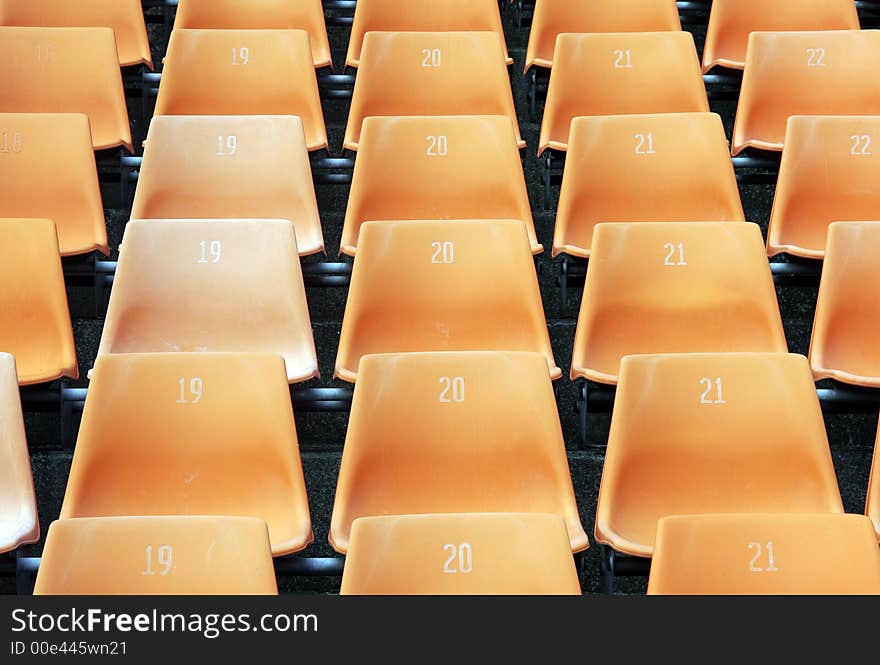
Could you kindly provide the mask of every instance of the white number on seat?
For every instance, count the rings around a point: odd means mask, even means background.
[[[438,48],[430,49],[426,48],[421,50],[422,60],[422,67],[427,68],[439,68],[442,63],[442,57],[441,50]]]
[[[470,543],[462,543],[460,544],[445,544],[443,547],[447,557],[444,564],[443,571],[444,574],[468,574],[472,572],[473,566],[473,560],[472,547]]]
[[[757,542],[752,542],[748,544],[748,549],[755,552],[749,563],[749,571],[754,573],[771,572],[776,572],[780,569],[776,568],[772,540],[763,547],[761,543]],[[762,557],[764,548],[767,553],[767,564],[765,568],[757,565]]]
[[[615,49],[613,53],[615,58],[614,65],[615,68],[619,68],[628,69],[632,68],[631,51],[630,49]]]
[[[209,241],[204,240],[200,242],[201,255],[197,263],[201,264],[214,263],[219,263],[222,255],[222,242],[218,240]]]
[[[642,133],[638,133],[634,135],[636,142],[635,154],[639,155],[651,155],[656,154],[653,142],[653,133],[649,133],[644,134]]]
[[[19,132],[14,132],[10,134],[9,132],[2,132],[0,135],[0,154],[13,153],[21,153],[23,149],[23,135]]]
[[[664,266],[687,266],[684,253],[684,243],[664,243],[664,249],[667,253],[665,259]]]
[[[444,376],[439,379],[441,386],[441,392],[439,398],[440,403],[462,403],[465,399],[465,381],[464,377],[448,377]]]
[[[446,135],[432,135],[427,137],[427,141],[428,145],[427,150],[427,156],[446,156],[448,153],[448,140]]]
[[[850,154],[854,156],[871,156],[872,154],[871,147],[872,139],[870,135],[866,134],[854,134],[849,137],[852,144]]]
[[[700,378],[700,384],[704,389],[700,399],[700,404],[713,404],[718,405],[727,403],[723,398],[723,393],[722,389],[723,383],[720,377],[713,379],[706,377]]]
[[[824,60],[826,53],[824,48],[807,48],[807,67],[822,67],[826,66]]]
[[[232,66],[241,66],[249,64],[249,47],[232,47]]]
[[[161,569],[158,572],[154,568],[154,545],[147,545],[145,553],[146,555],[146,568],[141,574],[145,576],[152,576],[157,574],[160,576],[165,576],[169,574],[173,568],[173,549],[171,545],[161,545],[155,549],[155,561]]]
[[[230,135],[226,136],[220,135],[217,137],[218,145],[217,156],[231,156],[236,154],[238,139],[236,135]]]
[[[188,389],[187,393],[187,382],[185,378],[179,378],[179,396],[176,403],[181,404],[197,404],[201,401],[203,394],[203,379],[196,377],[189,380]]]
[[[436,241],[432,243],[433,254],[432,257],[432,264],[450,264],[454,263],[454,243],[450,241]]]
[[[55,49],[54,45],[48,44],[50,45],[39,45],[36,47],[38,63],[45,64],[49,64],[54,61]]]

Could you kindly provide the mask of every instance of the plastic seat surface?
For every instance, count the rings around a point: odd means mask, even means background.
[[[558,37],[540,132],[539,155],[549,148],[564,151],[568,148],[570,126],[573,119],[582,116],[702,112],[709,112],[709,105],[693,38],[690,32],[673,32],[590,34],[562,34]]]
[[[875,443],[874,454],[868,486],[866,504],[866,515],[871,519],[875,529],[877,538],[880,539],[880,444]]]
[[[442,514],[411,516],[363,517],[354,521],[341,589],[342,595],[579,595],[581,590],[564,521],[559,515],[525,514]]]
[[[601,224],[596,226],[575,339],[571,377],[616,384],[621,360],[626,355],[653,353],[740,352],[787,352],[787,348],[775,290],[758,225],[749,223],[659,223]]]
[[[543,249],[536,236],[521,160],[513,125],[507,116],[429,116],[425,117],[371,117],[364,120],[342,235],[341,252],[354,256],[361,224],[367,221],[470,219],[519,219],[526,225],[533,252],[540,253]]]
[[[0,80],[15,82],[0,88],[0,113],[85,113],[89,118],[93,146],[96,150],[124,146],[130,153],[132,149],[131,132],[113,31],[109,28],[62,28],[0,27],[0,51],[5,55],[0,61]]]
[[[34,591],[38,595],[277,595],[277,587],[266,524],[256,517],[107,517],[58,520],[50,526]]]
[[[496,32],[371,32],[365,35],[343,146],[349,150],[358,150],[363,120],[371,116],[394,116],[503,115],[510,118],[520,147],[526,146],[521,137],[501,40]]]
[[[316,76],[311,54],[308,34],[302,30],[204,30],[174,29],[170,39],[154,116],[171,115],[296,115],[302,118],[309,150],[327,148],[327,137]]]
[[[608,222],[745,221],[738,187],[721,118],[715,114],[692,113],[649,115],[591,117],[573,119],[556,219],[553,250],[554,255],[564,254],[589,258],[593,231],[597,223]]]
[[[516,221],[481,220],[477,221],[405,222],[368,222],[362,226],[340,337],[335,376],[354,383],[361,358],[367,354],[440,351],[528,351],[542,354],[553,379],[562,375],[554,360],[530,247],[524,225]]]
[[[282,358],[272,354],[195,354],[169,353],[99,356],[94,367],[60,519],[85,517],[205,515],[259,517],[267,523],[274,556],[303,550],[313,539],[293,414]]]
[[[302,256],[324,250],[323,236],[301,118],[293,116],[159,116],[150,125],[131,215],[135,219],[288,219],[295,224],[298,250]]]
[[[863,516],[823,514],[808,515],[773,514],[769,515],[704,515],[667,517],[660,520],[648,589],[650,595],[807,595],[880,594],[880,553],[870,521]]]
[[[293,224],[285,220],[133,220],[126,226],[98,355],[137,353],[267,352],[283,356],[290,383],[308,380],[318,375],[314,343]]]
[[[364,357],[354,397],[336,492],[329,537],[334,548],[343,554],[349,550],[352,522],[363,516],[504,512],[556,514],[565,519],[571,552],[588,548],[588,539],[580,523],[553,391],[543,355],[529,353],[477,352],[473,353],[426,353],[375,355]]]
[[[653,554],[658,520],[665,516],[718,513],[844,513],[819,403],[806,358],[787,354],[676,354],[626,357],[622,363],[599,494],[595,532],[596,540],[626,554],[649,557]]]
[[[880,57],[880,30],[853,30],[852,31],[754,32],[750,35],[748,53],[737,110],[732,142],[734,156],[748,147],[771,151],[782,151],[788,117],[796,115],[880,115],[880,83],[874,75],[873,63]]]
[[[55,225],[48,219],[0,219],[0,351],[11,353],[16,359],[19,385],[29,385],[48,382],[62,377],[78,378],[77,360]]]
[[[321,0],[248,0],[244,3],[240,0],[180,0],[174,23],[175,29],[200,29],[219,30],[304,29],[308,34],[315,68],[326,67],[332,64],[331,53]]]

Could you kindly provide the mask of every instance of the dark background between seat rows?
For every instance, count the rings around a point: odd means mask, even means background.
[[[528,144],[524,166],[538,237],[548,251],[538,259],[540,284],[555,357],[567,378],[580,298],[578,291],[562,313],[556,282],[557,266],[550,256],[555,213],[543,211],[540,166],[535,156],[540,124],[528,121],[525,78],[521,75],[529,29],[516,27],[512,10],[503,16],[508,45],[515,63],[511,69],[511,80],[522,133]],[[302,556],[332,556],[327,537],[347,418],[340,414],[298,414],[296,420],[316,540]],[[877,417],[873,416],[827,416],[826,422],[836,470],[847,512],[863,512]],[[72,455],[60,448],[58,414],[25,414],[43,534],[59,515]],[[574,385],[565,377],[558,382],[559,414],[568,449],[571,473],[584,526],[591,534],[604,455],[601,450],[576,451],[577,427]],[[332,380],[334,362],[346,296],[346,289],[314,288],[307,291],[322,378],[312,384],[322,386],[345,385]],[[817,289],[788,287],[777,290],[791,352],[807,353]],[[93,366],[103,322],[94,316],[94,297],[91,289],[68,288],[81,374]],[[330,184],[316,188],[329,258],[337,255],[349,187]],[[759,223],[766,234],[773,194],[773,186],[745,186],[740,188],[747,219]],[[349,102],[323,102],[331,148],[336,154],[341,148]],[[338,592],[339,578],[280,578],[280,589],[289,592]],[[106,209],[111,248],[115,258],[129,210]],[[599,548],[595,544],[587,554],[588,575],[583,589],[594,594],[599,590]],[[349,29],[329,28],[334,61],[338,69],[344,61]],[[729,137],[735,111],[734,102],[713,103],[713,110],[722,115]],[[591,441],[605,441],[609,417],[595,416],[591,425]],[[155,62],[159,63],[166,48],[161,27],[150,27]],[[645,578],[631,578],[618,581],[619,592],[644,592]],[[143,137],[143,127],[138,118],[141,99],[128,100],[136,136]],[[0,579],[0,592],[12,593],[16,590],[12,578]],[[43,543],[22,548],[23,555],[39,556]],[[705,27],[691,28],[701,49]],[[706,433],[706,445],[712,445],[711,432]],[[777,433],[767,430],[768,440]],[[88,385],[84,378],[75,385]]]

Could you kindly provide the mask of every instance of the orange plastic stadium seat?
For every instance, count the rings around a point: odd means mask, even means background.
[[[547,375],[545,358],[541,354],[496,352],[447,353],[382,354],[364,357],[355,390],[336,492],[329,536],[331,545],[342,554],[348,552],[353,522],[361,517],[450,513],[541,513],[558,515],[565,520],[570,551],[583,551],[589,544],[579,518],[551,381]]]
[[[779,353],[735,353],[731,354],[683,354],[628,356],[622,362],[599,494],[595,531],[596,540],[628,555],[652,557],[658,520],[666,516],[717,513],[844,513],[818,400],[806,357]]]
[[[367,354],[431,351],[528,351],[542,354],[553,379],[561,376],[561,370],[555,364],[527,233],[522,222],[511,220],[483,220],[475,221],[436,221],[368,222],[362,226],[340,337],[335,376],[354,383],[361,358]]]
[[[286,220],[131,220],[126,228],[98,355],[113,354],[177,352],[264,352],[278,354],[285,359],[290,383],[308,380],[319,374],[293,224]]]
[[[175,29],[244,30],[263,30],[301,29],[308,32],[314,67],[330,67],[332,60],[321,0],[237,0],[180,0],[174,24]]]
[[[880,58],[880,31],[872,30],[845,31],[782,32],[778,33],[753,32],[749,39],[748,53],[737,110],[732,142],[732,151],[734,155],[749,147],[773,151],[782,151],[788,117],[795,115],[880,115],[880,81],[875,75],[874,63]]]
[[[878,434],[878,442],[875,442],[875,448],[867,494],[866,509],[866,514],[871,518],[878,539],[880,539],[880,434]]]
[[[576,117],[585,116],[701,112],[709,112],[708,100],[692,35],[688,32],[673,32],[593,34],[561,34],[557,40],[540,134],[539,154],[550,148],[563,151],[567,149],[571,122]]]
[[[308,503],[283,360],[274,354],[196,354],[166,353],[103,356],[97,359],[92,375],[60,519],[87,517],[204,515],[258,517],[267,522],[273,555],[300,551],[313,540]]]
[[[327,148],[327,138],[315,70],[312,63],[308,34],[302,30],[199,30],[175,29],[171,35],[154,115],[296,115],[302,118],[309,150]]]
[[[648,590],[650,595],[843,595],[880,594],[880,552],[870,520],[862,515],[819,514],[717,515],[673,516],[659,520]]]
[[[367,33],[376,31],[395,32],[424,32],[493,31],[499,36],[506,62],[511,65],[513,61],[508,54],[497,0],[433,0],[427,3],[422,0],[359,0],[356,6],[346,60],[346,66],[359,67],[364,37]]]
[[[559,515],[535,514],[462,514],[416,515],[358,518],[352,524],[350,545],[342,581],[341,595],[580,595],[581,589],[564,520]]]
[[[409,117],[371,117],[364,120],[342,235],[341,252],[355,255],[361,223],[369,221],[472,219],[520,219],[526,226],[533,252],[540,253],[543,249],[536,236],[521,160],[513,125],[506,116],[415,116]]]
[[[251,517],[158,516],[154,517],[105,517],[58,520],[50,526],[34,591],[37,595],[277,595],[277,586],[266,524],[263,520]]]
[[[494,32],[370,32],[365,35],[343,146],[350,150],[358,150],[363,119],[370,116],[391,116],[504,115],[510,118],[520,147],[526,146],[521,139],[501,38]]]
[[[48,219],[0,219],[0,351],[11,353],[16,359],[19,385],[27,385],[47,382],[63,377],[78,378],[77,360],[55,225]]]
[[[105,254],[109,253],[103,206],[88,120],[87,116],[80,114],[0,114],[0,195],[3,215],[24,218],[46,218],[55,221],[61,254],[65,256],[88,253],[97,250]]]
[[[0,0],[0,25],[13,26],[57,27],[108,27],[114,30],[119,66],[132,66],[144,64],[153,69],[152,57],[143,13],[142,0],[79,0],[72,2],[53,0]]]
[[[787,347],[775,291],[759,227],[750,223],[719,223],[709,222],[602,224],[596,226],[575,340],[571,377],[616,384],[621,360],[626,355],[650,353],[732,352],[787,352]]]
[[[713,0],[707,31],[703,57],[703,70],[708,71],[717,65],[735,69],[743,69],[745,64],[749,34],[758,31],[772,32],[826,30],[858,30],[860,26],[855,0]]]
[[[554,256],[564,253],[574,256],[589,257],[594,226],[602,222],[703,221],[745,221],[737,183],[721,118],[713,113],[676,114],[585,117],[573,119],[556,220],[553,250]]]
[[[131,132],[113,32],[111,28],[60,28],[0,27],[0,80],[14,83],[0,87],[0,113],[83,113],[89,116],[92,141],[95,150],[124,146],[132,152]]]
[[[36,500],[20,399],[15,360],[11,354],[0,352],[0,553],[11,551],[24,544],[36,543],[39,539],[39,525]]]
[[[562,33],[609,33],[681,31],[681,25],[677,0],[591,0],[587,3],[582,0],[536,0],[525,61],[526,71],[533,66],[552,68],[557,36]]]
[[[830,224],[828,235],[828,247],[823,267],[810,348],[810,359],[816,379],[834,379],[845,383],[872,388],[880,388],[880,334],[876,323],[880,320],[880,273],[877,258],[880,247],[880,222],[846,222]]]
[[[783,252],[813,259],[824,259],[829,224],[838,221],[880,221],[880,192],[876,187],[880,174],[880,160],[875,159],[875,151],[880,148],[880,116],[794,116],[789,118],[768,234],[768,253],[772,256]]]
[[[302,256],[324,250],[323,236],[301,118],[294,116],[161,116],[154,119],[149,130],[132,210],[132,219],[287,219],[295,223],[298,250]]]

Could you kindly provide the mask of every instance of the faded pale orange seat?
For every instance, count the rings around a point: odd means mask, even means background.
[[[594,226],[601,222],[745,221],[736,179],[721,118],[714,113],[582,117],[573,119],[556,220],[553,249],[554,256],[564,253],[574,256],[589,257]]]
[[[62,256],[89,253],[95,250],[109,254],[103,206],[88,119],[84,114],[0,114],[0,198],[2,202],[2,214],[8,217],[52,219],[56,225],[60,249]]]
[[[420,0],[359,0],[356,5],[346,61],[346,66],[359,67],[364,37],[367,33],[376,31],[395,32],[424,32],[491,31],[499,35],[506,62],[511,65],[513,61],[508,54],[497,0],[434,0],[427,2]]]
[[[132,220],[126,227],[98,355],[137,353],[267,352],[284,357],[289,382],[294,383],[318,376],[316,355],[293,224],[286,220]]]
[[[367,354],[439,351],[525,351],[541,353],[553,379],[562,375],[554,360],[527,234],[523,223],[511,220],[481,220],[477,221],[444,221],[368,222],[362,226],[340,338],[334,375],[348,382],[356,381],[360,359]]]
[[[12,354],[16,360],[19,385],[29,385],[47,382],[63,377],[78,378],[77,360],[55,225],[48,219],[0,219],[0,351]]]
[[[342,580],[341,595],[580,595],[581,589],[564,520],[559,515],[531,514],[460,514],[416,515],[357,518],[352,525],[351,540]]]
[[[131,132],[113,30],[109,28],[64,28],[0,27],[0,79],[9,83],[0,88],[0,113],[85,113],[89,118],[94,149],[104,149],[122,146],[132,152]]]
[[[527,228],[533,252],[540,253],[543,249],[536,236],[521,160],[513,125],[506,116],[416,116],[410,117],[371,117],[364,120],[342,235],[341,252],[355,255],[361,223],[369,221],[500,219],[520,219]]]
[[[288,219],[295,224],[298,250],[302,256],[324,250],[323,236],[301,118],[294,116],[161,116],[154,119],[149,130],[132,210],[132,219]]]
[[[109,27],[114,31],[119,64],[124,67],[144,64],[152,69],[153,64],[141,0],[78,0],[74,2],[63,0],[0,0],[0,25],[13,26],[57,27]]]
[[[349,550],[352,524],[357,518],[388,515],[418,515],[444,513],[541,513],[558,515],[566,522],[569,552],[585,550],[590,543],[580,523],[552,386],[546,370],[546,360],[541,354],[496,352],[446,353],[381,354],[364,357],[355,389],[329,533],[330,544],[342,554]]]
[[[789,118],[768,234],[768,254],[772,256],[783,252],[814,259],[824,259],[829,224],[838,221],[880,221],[880,191],[876,186],[880,178],[880,160],[875,156],[880,148],[880,116],[794,116]]]
[[[171,35],[154,115],[296,115],[302,118],[309,150],[327,148],[327,138],[315,70],[313,66],[308,34],[302,30],[201,30],[175,29]]]
[[[200,354],[166,353],[99,356],[93,371],[60,519],[87,517],[205,515],[258,517],[267,522],[273,555],[281,555],[304,549],[313,539],[307,498],[283,360],[274,354]]]
[[[503,115],[510,118],[520,147],[526,146],[521,139],[501,38],[494,32],[370,32],[365,35],[343,146],[350,150],[358,150],[363,119],[372,116],[392,116]]]
[[[827,251],[823,267],[810,348],[810,359],[816,380],[828,378],[855,385],[873,388],[880,388],[880,334],[877,323],[880,318],[880,273],[877,258],[880,247],[880,222],[848,222],[830,224]]]
[[[58,520],[50,526],[34,591],[37,595],[277,595],[277,587],[266,524],[263,520],[250,517],[161,516],[157,517],[107,517]]]
[[[880,594],[880,554],[870,520],[858,515],[817,514],[700,515],[664,517],[659,523],[648,588],[650,595],[853,595]]]
[[[795,115],[880,115],[880,81],[876,76],[874,65],[880,57],[880,30],[852,31],[770,32],[753,32],[749,39],[748,53],[737,110],[732,142],[732,151],[734,155],[749,147],[773,151],[782,151],[788,117]]]
[[[11,354],[0,352],[0,553],[11,551],[22,545],[38,542],[40,531],[36,501],[19,391],[15,360]]]
[[[175,29],[242,30],[260,30],[301,29],[308,32],[314,67],[326,67],[332,64],[331,54],[321,0],[246,0],[179,0],[174,25]]]
[[[880,539],[880,443],[875,443],[875,448],[868,488],[867,492],[866,509],[866,515],[871,518],[878,539]],[[877,439],[880,440],[880,434]]]
[[[773,32],[827,30],[858,30],[860,26],[856,3],[852,0],[713,0],[706,36],[703,58],[703,70],[708,71],[717,65],[735,69],[743,69],[746,61],[747,46],[750,33],[757,31]]]
[[[844,513],[818,399],[806,358],[791,354],[746,353],[742,354],[679,354],[626,357],[622,362],[600,488],[595,529],[596,540],[626,554],[649,557],[653,554],[658,520],[666,516],[719,513]]]
[[[656,222],[625,224],[597,224],[575,338],[571,377],[616,384],[621,360],[627,355],[651,353],[736,352],[787,352],[787,347],[775,291],[759,227],[750,223],[721,223],[711,222],[677,223]]]
[[[526,56],[526,70],[533,66],[552,68],[557,36],[562,33],[610,33],[680,31],[681,25],[678,6],[675,0],[591,0],[587,2],[580,0],[536,0]]]

